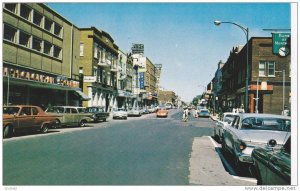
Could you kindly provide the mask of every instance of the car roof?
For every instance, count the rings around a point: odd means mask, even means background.
[[[236,114],[242,117],[242,118],[251,117],[259,117],[270,118],[274,118],[289,119],[290,121],[291,117],[282,115],[271,114],[259,113],[238,113]]]

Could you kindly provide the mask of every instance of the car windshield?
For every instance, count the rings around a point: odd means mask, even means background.
[[[49,112],[56,113],[64,113],[64,108],[62,107],[50,107],[45,111]]]
[[[87,112],[92,112],[90,113],[99,112],[104,112],[103,108],[95,107],[89,107],[91,108],[87,108],[86,111]]]
[[[3,114],[11,114],[9,115],[17,114],[20,109],[19,107],[3,107]]]
[[[125,111],[125,109],[121,108],[116,108],[118,109],[114,109],[114,111]]]
[[[224,122],[232,122],[234,118],[234,115],[226,115],[224,118]]]
[[[291,131],[291,122],[289,119],[273,118],[262,118],[248,117],[250,118],[245,118],[242,122],[242,129],[250,129],[265,130],[284,131]]]
[[[208,114],[209,113],[208,110],[201,110],[200,113],[203,114]]]

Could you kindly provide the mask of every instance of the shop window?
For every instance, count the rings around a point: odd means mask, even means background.
[[[52,45],[48,42],[44,41],[44,49],[43,53],[50,55],[51,55],[51,53]]]
[[[265,68],[266,62],[264,61],[260,61],[259,64],[259,76],[266,76],[265,72]]]
[[[4,24],[4,36],[3,38],[9,41],[16,43],[17,29],[14,28],[8,25]]]
[[[62,37],[62,28],[59,24],[55,23],[54,24],[54,34],[60,37]]]
[[[268,64],[268,76],[275,76],[275,62],[273,61],[269,61]]]
[[[43,16],[39,13],[36,11],[34,11],[33,14],[33,23],[41,27],[42,26],[42,22]]]
[[[30,35],[24,32],[20,31],[19,32],[19,44],[26,47],[30,48]]]
[[[7,3],[4,5],[6,9],[14,13],[16,13],[17,8],[17,4],[15,3]]]
[[[32,40],[32,49],[36,50],[37,51],[41,52],[42,48],[42,40],[38,39],[40,38],[33,37]]]
[[[54,46],[53,52],[53,56],[56,58],[57,58],[61,59],[61,55],[62,49],[60,47]]]
[[[32,9],[23,4],[21,4],[20,9],[20,16],[27,20],[31,21],[31,13]]]
[[[52,28],[53,22],[49,19],[45,17],[44,29],[51,32],[52,30]]]

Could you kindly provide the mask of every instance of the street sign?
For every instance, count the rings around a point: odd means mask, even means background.
[[[96,82],[96,76],[84,76],[84,82]]]
[[[289,51],[287,47],[288,43],[289,38],[290,40],[291,34],[289,33],[272,33],[273,45],[273,54],[277,54],[282,53],[279,51],[283,51],[286,53],[280,56],[287,56],[289,53]]]
[[[140,75],[139,82],[140,80],[140,89],[144,89],[144,72],[139,73]]]
[[[132,49],[131,47],[132,53],[133,54],[138,54],[142,53],[143,55],[144,51],[144,44],[132,44]]]

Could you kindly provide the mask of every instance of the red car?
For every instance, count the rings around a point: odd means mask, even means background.
[[[157,111],[156,116],[159,117],[165,117],[165,119],[168,115],[168,110],[165,108],[161,108]]]
[[[41,108],[37,106],[25,105],[16,105],[14,106],[4,106],[3,109],[3,137],[6,138],[12,137],[15,133],[20,132],[25,132],[35,130],[35,131],[39,131],[42,133],[47,133],[49,128],[57,126],[60,120],[59,121],[60,116],[58,115],[53,115],[45,113]]]

